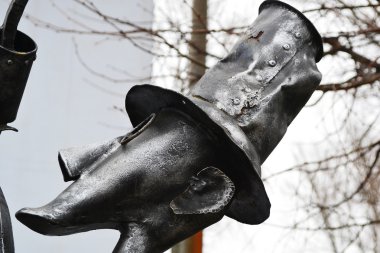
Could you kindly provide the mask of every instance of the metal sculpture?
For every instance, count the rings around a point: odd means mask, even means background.
[[[37,47],[34,41],[24,33],[17,31],[17,27],[28,0],[13,0],[10,5],[3,25],[0,29],[0,135],[2,131],[9,130],[17,131],[17,129],[7,125],[15,120],[33,62],[36,58]]]
[[[322,56],[322,43],[320,35],[307,18],[293,7],[278,1],[266,1],[261,6],[258,18],[228,55],[205,74],[188,97],[172,91],[149,85],[134,86],[126,96],[126,109],[135,128],[132,132],[102,144],[64,150],[59,153],[59,162],[65,181],[75,181],[49,204],[39,208],[25,208],[16,213],[17,219],[36,232],[48,235],[64,235],[103,228],[120,230],[121,236],[114,252],[162,252],[181,240],[218,221],[225,215],[243,223],[258,224],[266,220],[270,212],[270,203],[260,176],[260,166],[282,138],[288,126],[307,101],[321,80],[316,64]]]
[[[14,253],[14,246],[11,221],[7,204],[1,188],[0,189],[0,253]]]
[[[7,130],[17,131],[17,129],[6,125],[15,120],[32,64],[36,57],[36,45],[32,39],[21,32],[16,30],[28,0],[13,0],[10,5],[3,24],[0,30],[0,132]],[[14,245],[11,221],[7,204],[1,188],[0,189],[0,253],[14,253]]]

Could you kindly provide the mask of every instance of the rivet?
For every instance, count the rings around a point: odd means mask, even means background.
[[[239,98],[235,98],[233,99],[232,100],[234,105],[239,105],[240,103],[240,99]]]
[[[13,63],[13,62],[10,58],[7,62],[8,65],[12,65]]]
[[[269,63],[269,65],[273,67],[276,66],[277,62],[275,60],[271,60],[267,63]]]
[[[288,44],[284,44],[283,47],[284,50],[289,50],[290,49],[290,45]]]
[[[301,38],[301,33],[300,32],[296,32],[295,35],[296,38]]]
[[[29,65],[30,61],[29,60],[25,60],[25,64],[28,65]]]
[[[260,82],[263,81],[263,77],[259,75],[257,75],[256,78],[256,80]]]

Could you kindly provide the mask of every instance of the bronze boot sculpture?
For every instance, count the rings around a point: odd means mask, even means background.
[[[33,62],[36,58],[37,47],[34,41],[25,34],[16,29],[28,0],[13,0],[10,5],[3,25],[0,29],[0,133],[5,130],[11,130],[16,131],[18,130],[7,125],[7,123],[13,122],[16,118],[19,107]]]
[[[261,171],[260,166],[285,134],[287,127],[305,104],[321,80],[316,64],[322,56],[322,43],[320,35],[307,18],[293,7],[279,1],[265,1],[260,8],[260,15],[247,32],[227,56],[206,73],[188,97],[172,91],[149,85],[134,86],[126,96],[126,110],[135,129],[126,135],[102,144],[64,150],[59,153],[59,162],[65,181],[74,180],[72,184],[50,203],[40,208],[24,208],[15,215],[19,220],[34,231],[48,235],[64,235],[96,229],[107,228],[120,230],[121,236],[114,253],[137,252],[162,252],[181,240],[218,221],[225,215],[243,223],[258,224],[266,220],[270,213],[270,203],[260,177]]]

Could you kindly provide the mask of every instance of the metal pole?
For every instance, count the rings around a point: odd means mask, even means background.
[[[198,232],[197,234],[179,243],[172,248],[172,253],[202,253],[202,246],[203,236],[202,232]]]
[[[11,220],[8,207],[5,198],[1,189],[0,187],[0,253],[14,253],[14,246],[13,235],[12,231]]]

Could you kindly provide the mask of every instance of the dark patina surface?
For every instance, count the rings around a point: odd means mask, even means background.
[[[114,252],[162,252],[181,240],[218,221],[225,215],[243,223],[258,224],[266,220],[270,213],[270,202],[261,179],[261,165],[279,142],[285,133],[288,126],[305,104],[319,83],[321,76],[316,65],[322,54],[322,44],[320,36],[312,24],[302,14],[292,7],[279,1],[265,1],[260,8],[260,14],[255,22],[227,56],[206,73],[188,97],[172,91],[149,85],[134,86],[128,93],[126,99],[126,109],[135,128],[132,132],[105,143],[64,150],[59,153],[59,162],[65,181],[75,181],[49,204],[39,208],[23,208],[15,216],[27,226],[37,232],[48,235],[64,235],[96,229],[108,228],[120,230],[121,236]]]
[[[24,10],[27,0],[13,0],[10,5],[4,23],[0,29],[0,133],[5,130],[11,130],[16,131],[18,130],[7,125],[15,120],[33,62],[36,58],[37,47],[34,41],[25,34],[17,30],[17,26]]]
[[[13,236],[12,231],[11,220],[7,203],[4,196],[1,187],[0,189],[0,253],[14,253],[14,247]]]

